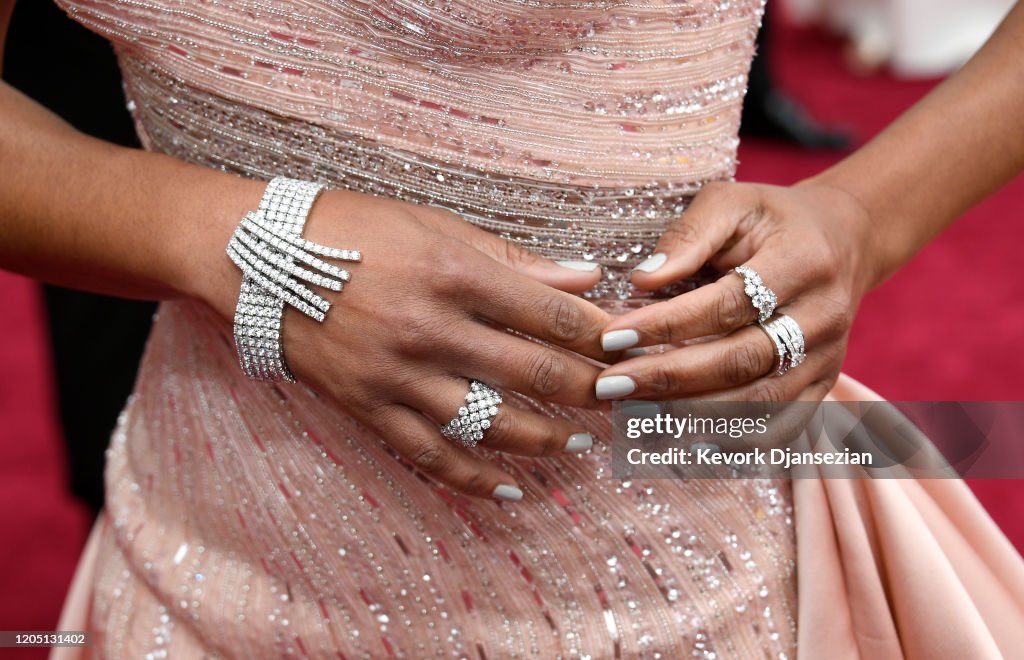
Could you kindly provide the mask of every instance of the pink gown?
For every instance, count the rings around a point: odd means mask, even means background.
[[[109,448],[106,516],[95,528],[64,611],[61,629],[93,630],[95,657],[170,657],[747,658],[980,658],[1010,656],[1024,647],[1024,570],[1020,559],[960,481],[622,481],[611,477],[608,417],[513,397],[510,404],[577,419],[598,437],[590,453],[533,460],[480,450],[509,471],[526,493],[515,505],[462,497],[410,468],[378,437],[305,387],[248,382],[237,366],[227,324],[199,303],[162,304],[138,380]],[[72,16],[112,40],[122,65],[129,102],[146,148],[254,178],[286,175],[455,210],[471,222],[553,258],[597,260],[607,274],[590,297],[612,311],[646,302],[631,291],[627,275],[705,182],[733,177],[740,108],[762,7],[761,1],[575,0],[59,0]],[[831,396],[872,399],[872,393],[843,378]]]

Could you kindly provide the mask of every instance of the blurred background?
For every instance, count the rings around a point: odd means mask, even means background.
[[[102,450],[132,381],[153,308],[52,289],[0,270],[0,532],[0,630],[52,630],[101,494]],[[871,137],[969,57],[1013,2],[1000,0],[779,0],[770,2],[745,108],[738,180],[789,184],[822,170]],[[863,302],[851,339],[844,370],[890,400],[1024,400],[1024,353],[1018,346],[1024,335],[1024,279],[1020,274],[1024,177],[1018,179],[970,212]],[[133,138],[108,45],[70,22],[49,2],[22,0],[17,6],[6,50],[4,78],[90,133],[130,145]],[[972,488],[1019,549],[1024,548],[1024,481],[971,481]],[[45,657],[45,650],[7,651],[3,657]]]

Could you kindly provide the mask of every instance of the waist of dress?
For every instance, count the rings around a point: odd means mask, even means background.
[[[594,262],[603,268],[604,277],[586,296],[593,300],[642,302],[686,292],[714,277],[709,271],[657,292],[638,291],[629,280],[630,270],[653,253],[659,236],[683,214],[703,182],[685,181],[654,182],[643,185],[583,185],[502,174],[383,145],[377,141],[240,103],[181,82],[150,62],[121,53],[129,105],[144,146],[196,163],[259,179],[281,175],[322,182],[326,185],[449,210],[475,225],[551,259]]]

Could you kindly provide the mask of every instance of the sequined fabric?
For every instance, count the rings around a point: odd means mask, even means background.
[[[108,526],[101,539],[90,625],[97,633],[97,650],[107,657],[219,656],[676,658],[792,657],[796,632],[792,503],[788,484],[763,481],[622,481],[611,478],[606,416],[550,406],[507,393],[510,404],[577,419],[598,437],[588,454],[531,460],[479,450],[513,474],[526,493],[523,502],[509,504],[461,497],[410,468],[381,440],[305,387],[250,382],[239,373],[225,322],[197,303],[163,304],[133,396],[117,428],[108,458]],[[286,175],[453,209],[480,226],[556,258],[595,260],[606,267],[606,279],[588,295],[611,310],[645,301],[625,277],[704,182],[733,176],[739,108],[760,15],[761,2],[569,1],[291,1],[61,0],[72,15],[115,42],[132,109],[147,148],[248,176]]]

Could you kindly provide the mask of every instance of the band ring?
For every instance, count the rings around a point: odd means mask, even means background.
[[[441,427],[441,432],[444,437],[466,447],[474,447],[483,439],[484,435],[497,415],[503,399],[499,392],[482,382],[475,380],[470,380],[469,390],[465,396],[465,405],[460,407],[457,414],[451,420]]]
[[[768,323],[758,323],[759,327],[766,333],[773,343],[775,348],[776,358],[772,368],[773,376],[781,376],[803,363],[806,358],[805,343],[805,337],[798,323],[792,317],[785,315],[780,315]]]
[[[758,273],[748,266],[739,266],[734,269],[735,273],[744,279],[744,292],[750,300],[753,306],[758,312],[757,323],[765,323],[773,315],[779,300],[771,288],[767,287]]]

